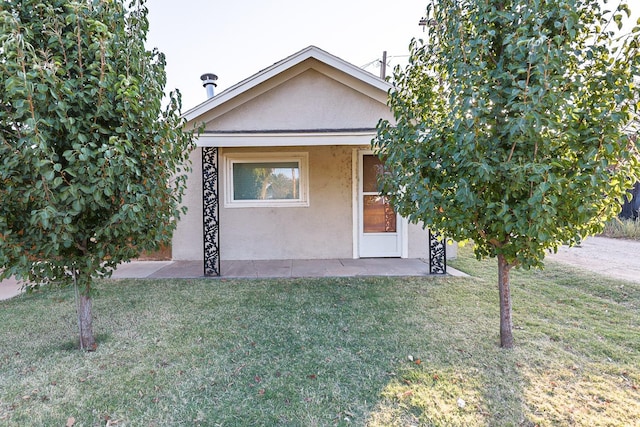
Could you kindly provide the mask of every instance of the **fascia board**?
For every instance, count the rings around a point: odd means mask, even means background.
[[[202,134],[195,140],[197,147],[280,147],[303,146],[328,146],[333,145],[356,146],[370,146],[373,139],[377,134],[372,131],[364,131],[360,132],[342,132],[320,133],[230,133]]]

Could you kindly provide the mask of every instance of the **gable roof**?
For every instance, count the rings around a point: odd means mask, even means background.
[[[388,91],[392,88],[391,84],[384,80],[315,46],[309,46],[232,86],[184,113],[183,115],[189,123],[219,106],[247,93],[253,89],[284,72],[300,66],[300,72],[312,68],[325,74],[346,85],[377,99],[385,104]],[[306,61],[307,66],[300,65]]]

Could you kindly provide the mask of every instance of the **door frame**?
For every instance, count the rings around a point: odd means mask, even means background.
[[[361,230],[361,215],[362,211],[361,200],[361,177],[362,159],[364,155],[371,155],[375,154],[374,150],[361,148],[354,148],[352,152],[352,202],[353,258],[356,259],[360,258],[360,246],[362,233]],[[408,229],[409,224],[407,219],[398,215],[397,220],[397,226],[399,230],[397,235],[400,240],[400,255],[394,255],[403,258],[408,258]],[[385,257],[384,255],[379,257]]]

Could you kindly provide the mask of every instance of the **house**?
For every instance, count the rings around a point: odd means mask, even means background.
[[[393,119],[386,103],[389,83],[314,46],[310,46],[280,61],[220,93],[185,113],[189,127],[204,123],[204,131],[197,140],[197,149],[191,153],[192,169],[184,201],[189,210],[178,224],[172,244],[173,260],[204,260],[205,275],[220,275],[220,261],[235,260],[331,259],[378,257],[395,257],[431,259],[434,272],[445,272],[445,246],[420,226],[411,224],[394,213],[386,200],[376,192],[376,175],[382,167],[370,148],[376,125],[381,118]]]

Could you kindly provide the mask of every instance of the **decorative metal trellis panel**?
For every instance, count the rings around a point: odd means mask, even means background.
[[[442,237],[439,233],[429,230],[429,270],[430,274],[446,274],[446,239]]]
[[[218,186],[219,180],[218,147],[202,147],[203,198],[204,244],[204,276],[220,276],[220,255],[219,232],[219,191]]]

